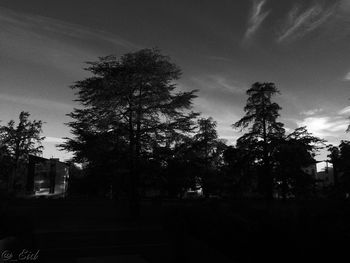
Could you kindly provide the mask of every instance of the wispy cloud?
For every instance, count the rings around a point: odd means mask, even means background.
[[[347,117],[343,115],[350,111],[350,106],[336,112],[331,112],[327,115],[323,114],[318,116],[316,112],[315,115],[307,116],[300,120],[294,120],[295,124],[299,127],[306,126],[307,130],[314,135],[322,139],[325,139],[327,144],[339,145],[340,141],[348,139],[348,134],[347,136],[346,130],[349,124]],[[327,158],[328,152],[323,148],[318,154],[317,160],[323,160]]]
[[[348,124],[346,120],[342,117],[334,117],[334,118],[327,116],[323,116],[321,117],[308,117],[301,121],[300,121],[296,123],[300,126],[307,126],[308,131],[309,131],[315,135],[321,137],[321,138],[330,137],[339,137],[339,136],[344,134],[346,129],[347,129]]]
[[[327,22],[324,27],[325,38],[329,40],[336,41],[338,41],[349,36],[350,34],[350,1],[348,0],[336,0],[338,1],[334,1],[332,8],[333,12],[330,19]]]
[[[119,36],[106,32],[97,29],[89,28],[76,24],[66,22],[61,20],[14,11],[0,7],[0,44],[2,55],[17,61],[22,61],[43,67],[49,70],[57,70],[61,73],[71,76],[71,75],[78,76],[82,75],[82,62],[94,59],[99,56],[105,54],[106,50],[113,50],[116,46],[120,50],[128,50],[137,48],[138,46]]]
[[[312,109],[304,111],[300,113],[301,115],[310,116],[323,112],[323,109],[319,108],[315,108],[317,109]]]
[[[66,141],[62,138],[54,137],[47,136],[46,138],[45,136],[44,142],[49,143],[56,143],[56,144],[60,143],[64,143]]]
[[[295,123],[299,126],[307,126],[308,131],[321,138],[326,139],[328,143],[335,144],[339,144],[341,140],[345,140],[348,137],[346,133],[349,123],[348,117],[350,113],[350,106],[348,106],[336,112],[329,112],[329,114],[307,116],[301,120],[296,120]]]
[[[325,7],[320,4],[316,4],[311,7],[303,11],[301,10],[300,6],[294,6],[290,11],[287,16],[287,18],[280,31],[277,38],[277,42],[292,41],[297,39],[317,29],[323,24],[334,14],[335,10],[335,6]]]
[[[229,62],[233,62],[233,60],[229,58],[225,57],[217,56],[206,56],[207,59],[217,61],[231,63]]]
[[[345,12],[346,13],[350,13],[350,1],[348,0],[340,0],[339,3],[339,9]],[[348,19],[350,19],[349,17]]]
[[[192,80],[196,85],[197,87],[202,88],[213,91],[216,93],[223,93],[240,94],[244,94],[246,89],[245,85],[238,83],[227,78],[221,75],[208,75],[210,76],[198,77],[193,77]]]
[[[344,78],[344,80],[350,81],[350,72],[346,74]]]
[[[340,115],[349,115],[350,113],[350,106],[348,106],[342,109],[337,113]]]
[[[24,105],[42,108],[48,110],[61,110],[67,112],[72,110],[74,106],[69,104],[45,99],[34,98],[18,96],[16,95],[0,94],[0,102],[8,102],[16,104]]]
[[[77,39],[88,40],[92,40],[96,39],[109,42],[116,45],[128,48],[134,48],[139,47],[131,42],[125,39],[105,31],[89,28],[76,24],[70,23],[56,19],[47,17],[23,13],[16,12],[6,8],[0,7],[0,21],[3,23],[11,24],[12,26],[24,28],[30,32],[43,33],[51,33],[52,37],[64,36]]]
[[[304,118],[298,120],[294,119],[294,123],[298,126],[307,126],[308,131],[321,138],[326,139],[329,143],[337,145],[342,140],[348,139],[348,135],[346,131],[349,125],[350,107],[349,105],[339,110],[331,110],[315,109],[308,111],[303,112],[305,116]]]
[[[263,10],[263,7],[266,2],[266,0],[254,0],[251,12],[248,21],[248,27],[245,33],[244,37],[243,42],[249,41],[253,36],[270,13],[270,10],[266,11]]]

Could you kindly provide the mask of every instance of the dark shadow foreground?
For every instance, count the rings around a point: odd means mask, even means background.
[[[278,262],[336,262],[343,258],[347,258],[347,246],[350,240],[350,210],[348,202],[319,200],[298,203],[294,201],[286,202],[275,201],[268,204],[263,201],[255,200],[227,202],[216,200],[165,200],[161,202],[153,202],[149,200],[143,200],[141,208],[141,217],[137,220],[131,220],[126,215],[127,205],[123,206],[121,201],[118,205],[112,200],[100,199],[42,200],[10,200],[2,207],[1,222],[1,254],[6,250],[12,252],[14,257],[26,249],[34,253],[40,250],[36,262],[112,262],[117,259],[121,262],[255,262],[259,261]],[[34,262],[29,260],[21,262]]]

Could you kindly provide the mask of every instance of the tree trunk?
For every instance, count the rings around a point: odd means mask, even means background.
[[[271,175],[269,159],[269,155],[267,145],[268,147],[266,125],[266,121],[267,120],[263,119],[263,139],[264,143],[263,148],[263,172],[264,180],[263,180],[265,185],[264,190],[265,188],[265,198],[268,200],[272,200],[273,198],[273,179]]]
[[[132,111],[130,109],[129,122],[129,159],[130,157],[129,164],[130,177],[129,180],[129,208],[130,216],[134,218],[137,218],[139,214],[138,194],[137,193],[137,181],[136,160],[136,153],[135,137],[133,125]]]
[[[141,142],[141,129],[142,107],[141,97],[142,95],[142,84],[140,84],[138,97],[138,101],[136,115],[136,131],[134,132],[132,116],[132,111],[130,111],[129,125],[131,134],[130,142],[131,152],[131,165],[130,169],[131,173],[131,191],[130,210],[131,216],[136,219],[140,217],[140,200],[138,191],[139,187],[139,168],[140,164]]]

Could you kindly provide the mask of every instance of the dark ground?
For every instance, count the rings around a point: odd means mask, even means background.
[[[111,200],[78,198],[80,199],[52,200],[47,199],[27,200],[10,200],[2,208],[0,237],[3,248],[0,249],[11,251],[14,259],[24,249],[35,252],[40,249],[36,262],[242,262],[266,261],[271,262],[330,262],[347,261],[349,257],[348,248],[350,244],[350,202],[321,200],[299,202],[293,201],[285,202],[275,201],[268,204],[264,201],[256,200],[235,201],[203,200],[182,201],[168,200],[161,202],[143,201],[140,220],[131,220],[126,216],[127,208],[124,202],[116,203]]]

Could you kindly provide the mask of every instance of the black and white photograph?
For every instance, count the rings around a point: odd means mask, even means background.
[[[198,263],[250,263],[349,262],[350,255],[350,0],[58,0],[0,0],[0,263]]]

